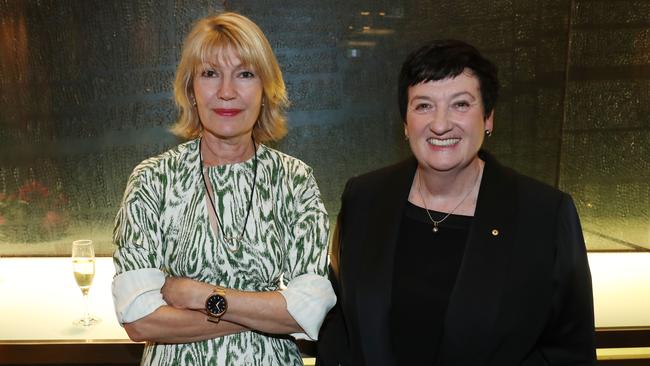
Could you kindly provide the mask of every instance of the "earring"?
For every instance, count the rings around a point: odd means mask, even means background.
[[[488,138],[491,137],[492,133],[492,131],[488,129],[484,131],[486,132],[485,133]]]
[[[192,106],[196,107],[197,105],[196,99],[193,97],[189,98],[191,99],[191,102]]]

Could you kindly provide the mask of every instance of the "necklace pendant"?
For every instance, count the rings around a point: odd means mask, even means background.
[[[236,243],[233,245],[232,246],[232,242],[226,242],[226,249],[232,253],[236,253],[239,251],[240,247],[240,243]]]
[[[433,234],[434,233],[436,233],[440,230],[439,229],[437,225],[434,225],[432,229]]]

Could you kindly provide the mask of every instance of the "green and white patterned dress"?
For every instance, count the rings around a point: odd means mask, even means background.
[[[221,239],[221,232],[214,232],[210,226],[206,193],[200,173],[199,156],[199,139],[184,143],[156,157],[146,160],[136,167],[129,179],[122,205],[116,219],[114,234],[116,276],[129,272],[135,274],[159,270],[165,275],[187,277],[225,287],[249,291],[277,291],[282,281],[288,282],[300,275],[311,274],[326,277],[327,266],[326,261],[328,229],[328,218],[311,168],[299,160],[262,145],[258,147],[258,170],[250,215],[240,248]],[[276,336],[250,331],[204,341],[182,344],[146,344],[142,365],[302,365],[301,357],[294,341],[288,336]],[[240,163],[207,168],[215,204],[226,236],[241,235],[253,181],[253,158]],[[156,292],[155,286],[140,291],[151,295]],[[160,304],[145,310],[145,315],[156,309]]]

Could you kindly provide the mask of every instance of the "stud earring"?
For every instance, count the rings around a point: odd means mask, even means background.
[[[192,106],[196,107],[197,105],[196,99],[193,97],[191,97],[191,102]]]
[[[488,138],[491,137],[492,133],[492,131],[488,129],[484,131],[486,132],[485,133]]]

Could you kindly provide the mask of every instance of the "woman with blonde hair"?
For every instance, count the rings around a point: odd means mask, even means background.
[[[285,87],[277,61],[267,40],[259,28],[247,18],[231,12],[199,20],[185,41],[174,85],[174,94],[181,116],[171,130],[189,141],[139,164],[130,176],[114,232],[116,276],[112,284],[117,316],[132,340],[146,342],[142,365],[230,365],[234,364],[277,365],[302,364],[298,349],[291,336],[316,339],[325,314],[337,301],[326,275],[326,257],[328,218],[311,168],[299,160],[267,147],[262,143],[280,139],[286,132],[284,112],[287,102]]]

